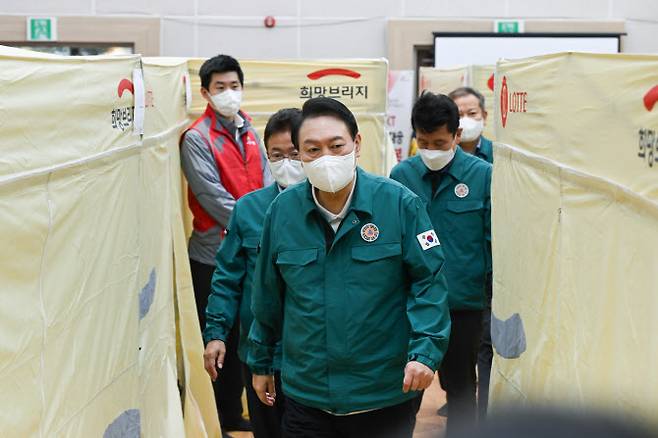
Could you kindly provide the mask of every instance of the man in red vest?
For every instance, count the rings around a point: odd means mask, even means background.
[[[249,116],[240,110],[244,80],[244,76],[238,61],[228,55],[219,55],[207,60],[200,69],[201,94],[208,103],[205,113],[183,134],[181,148],[181,164],[189,186],[189,204],[194,216],[194,229],[189,242],[189,255],[197,308],[201,329],[205,328],[205,313],[215,265],[215,257],[237,199],[248,193],[273,183],[265,152],[260,147],[260,141],[255,130],[251,125]],[[222,371],[214,384],[215,394],[220,419],[223,430],[249,430],[250,426],[242,417],[241,395],[244,386],[237,351],[238,335],[236,322],[226,344],[227,350]]]

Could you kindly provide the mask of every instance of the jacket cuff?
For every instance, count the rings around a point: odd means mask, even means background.
[[[206,345],[211,341],[216,340],[220,340],[226,343],[227,335],[226,331],[220,328],[215,327],[211,328],[207,327],[206,328],[203,333],[204,346]]]
[[[408,358],[408,361],[414,361],[419,362],[427,366],[434,372],[437,370],[437,366],[436,361],[432,360],[430,357],[419,354],[410,354]]]
[[[272,357],[270,349],[253,343],[251,341],[247,359],[247,365],[253,374],[258,375],[274,375],[275,370],[274,367],[274,361]]]
[[[274,375],[276,370],[272,367],[253,366],[249,365],[250,371],[251,371],[253,375]]]

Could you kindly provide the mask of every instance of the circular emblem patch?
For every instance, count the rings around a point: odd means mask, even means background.
[[[469,188],[466,184],[462,183],[456,185],[454,191],[456,196],[460,198],[465,198],[469,193]]]
[[[372,242],[378,239],[379,233],[379,229],[375,224],[371,223],[366,223],[361,229],[361,236],[364,241],[368,242]]]

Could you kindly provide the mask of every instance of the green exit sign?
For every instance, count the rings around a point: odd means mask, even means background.
[[[56,18],[52,17],[29,17],[27,20],[27,41],[53,41],[57,40],[57,27]]]
[[[494,24],[494,33],[524,33],[524,22],[521,20],[496,20]]]

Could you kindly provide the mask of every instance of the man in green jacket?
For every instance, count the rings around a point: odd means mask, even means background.
[[[492,166],[485,161],[464,152],[457,146],[460,140],[459,115],[457,107],[449,97],[425,92],[418,100],[412,111],[412,124],[416,133],[420,154],[399,163],[393,170],[390,177],[408,187],[422,199],[440,239],[446,259],[445,272],[449,292],[448,296],[452,326],[449,346],[439,373],[442,385],[446,391],[449,410],[448,433],[461,422],[475,421],[476,398],[476,375],[475,370],[482,329],[482,312],[486,304],[486,280],[491,264],[490,233],[490,187]]]
[[[361,140],[354,115],[338,100],[320,97],[308,100],[302,110],[301,122],[293,132],[293,143],[298,147],[308,183],[297,185],[279,195],[266,215],[254,280],[252,303],[254,318],[249,337],[252,342],[247,361],[254,375],[253,385],[262,402],[270,405],[277,397],[273,375],[275,345],[282,343],[282,378],[286,401],[282,432],[288,437],[411,437],[415,420],[413,401],[418,391],[429,386],[446,350],[450,329],[442,249],[422,202],[411,191],[392,181],[369,174],[356,166]]]
[[[459,109],[460,123],[462,130],[460,146],[464,151],[493,164],[493,146],[491,141],[482,135],[482,131],[487,118],[487,112],[485,108],[485,97],[479,91],[469,87],[460,87],[449,94]],[[486,286],[487,290],[487,306],[483,311],[482,318],[483,330],[478,355],[477,371],[478,377],[478,405],[479,417],[482,421],[486,416],[488,402],[489,384],[493,355],[490,327],[491,323],[492,283],[491,267],[489,267],[489,273]]]
[[[204,332],[204,339],[207,345],[204,355],[205,366],[212,379],[216,379],[224,364],[227,338],[234,324],[240,322],[240,335],[238,353],[242,365],[251,422],[255,438],[279,437],[283,407],[282,396],[272,408],[259,402],[251,384],[252,377],[246,363],[249,346],[247,336],[253,317],[250,310],[251,298],[251,288],[259,241],[266,210],[278,194],[287,187],[305,179],[298,153],[291,142],[291,129],[301,114],[300,110],[292,108],[278,111],[269,120],[265,129],[264,137],[270,169],[276,182],[265,188],[248,194],[239,199],[234,208],[225,237],[216,255],[216,267],[212,281],[212,288],[206,311],[206,326]],[[280,373],[280,354],[274,357],[274,368],[278,380]]]

